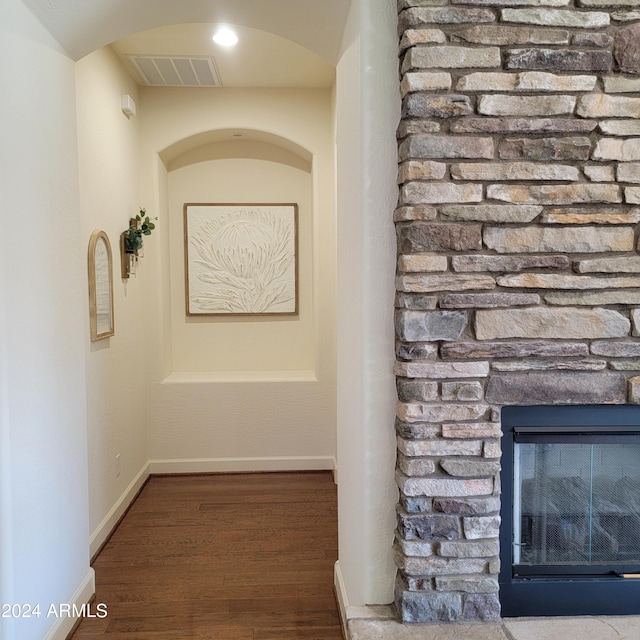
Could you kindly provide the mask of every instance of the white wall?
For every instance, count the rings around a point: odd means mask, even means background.
[[[53,637],[54,628],[63,638],[73,621],[46,616],[48,605],[86,598],[93,592],[93,573],[89,567],[87,482],[86,395],[84,357],[87,277],[85,239],[81,233],[79,216],[74,87],[74,66],[18,0],[4,0],[0,5],[0,140],[0,291],[2,295],[0,341],[0,602],[41,605],[41,617],[0,619],[0,636],[4,640],[40,640]]]
[[[107,46],[80,60],[76,65],[80,200],[82,241],[87,246],[92,230],[103,230],[109,235],[113,258],[115,336],[95,342],[84,341],[87,372],[87,390],[91,551],[97,550],[127,505],[131,495],[145,478],[148,465],[147,382],[147,355],[145,309],[145,288],[149,279],[148,270],[143,259],[136,276],[126,280],[121,279],[119,236],[144,203],[140,196],[139,155],[139,117],[126,118],[121,109],[121,96],[128,93],[137,101],[137,86],[123,68],[116,55]],[[115,455],[120,455],[120,475],[116,476]],[[153,235],[144,240],[146,246],[153,244],[157,238]],[[88,317],[84,313],[85,323],[88,333]],[[148,206],[148,214],[154,215],[152,208]]]
[[[361,0],[363,8],[362,37],[362,76],[363,98],[360,125],[365,133],[363,153],[365,164],[363,175],[365,221],[360,231],[364,240],[363,257],[366,299],[363,330],[368,339],[365,366],[367,385],[365,420],[368,432],[363,446],[366,452],[365,485],[365,499],[370,502],[369,525],[366,538],[370,560],[364,564],[368,588],[366,603],[389,602],[392,597],[396,568],[391,547],[396,525],[395,509],[398,499],[395,477],[396,444],[395,421],[396,390],[393,369],[395,358],[394,302],[395,296],[396,234],[392,216],[397,203],[397,152],[396,131],[400,116],[400,94],[398,74],[397,4],[388,0]]]
[[[339,495],[339,559],[336,578],[338,591],[344,607],[392,602],[395,570],[392,553],[397,495],[394,479],[395,453],[394,415],[395,393],[393,373],[394,349],[393,307],[394,303],[395,240],[392,215],[397,200],[395,130],[399,117],[399,95],[397,83],[396,4],[385,0],[354,0],[345,32],[343,54],[337,67],[338,275],[338,465],[340,470]]]
[[[158,223],[161,240],[152,258],[157,274],[158,288],[150,298],[152,342],[151,459],[152,471],[194,471],[333,468],[335,452],[335,220],[330,92],[321,90],[147,89],[141,91],[140,111],[143,135],[143,184],[149,200],[154,197],[170,224]],[[263,200],[302,201],[304,254],[301,258],[304,286],[300,319],[278,320],[201,319],[185,321],[184,307],[181,215],[184,201],[258,201]],[[260,143],[265,137],[284,141],[282,145],[304,150],[313,160],[311,167],[312,193],[293,167],[256,160],[227,159],[221,166],[214,160],[168,171],[157,158],[168,158],[168,150],[180,147],[181,155],[194,156],[212,132],[225,131],[228,139],[239,128]],[[278,357],[268,344],[258,344],[266,340],[286,349],[294,347],[298,353]],[[242,185],[241,168],[255,172],[258,166],[266,172],[259,182],[249,176]],[[194,355],[192,343],[200,339],[206,360]],[[206,173],[214,168],[222,171],[205,183]],[[228,344],[220,348],[220,362],[215,361],[216,346],[226,340]],[[287,326],[299,325],[287,342]],[[182,166],[178,156],[172,156],[173,166]],[[248,334],[252,343],[243,348]],[[172,315],[163,315],[169,307]]]

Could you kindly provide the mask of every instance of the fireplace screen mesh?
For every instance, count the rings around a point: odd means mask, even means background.
[[[605,443],[525,442],[515,444],[514,521],[514,565],[556,565],[589,566],[640,563],[640,443]]]

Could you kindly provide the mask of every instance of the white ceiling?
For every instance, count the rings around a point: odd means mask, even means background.
[[[213,58],[222,86],[227,87],[271,87],[326,88],[333,83],[335,69],[328,61],[302,46],[275,34],[248,27],[231,25],[238,35],[240,41],[235,46],[227,48],[216,44],[211,39],[216,25],[201,23],[192,23],[162,27],[127,36],[112,43],[112,47],[127,68],[140,84],[144,84],[140,75],[126,56],[132,54],[167,56],[205,56]]]
[[[215,24],[228,23],[274,34],[308,49],[334,66],[339,58],[342,33],[351,0],[22,0],[71,56],[76,60],[101,47],[132,34],[164,26],[193,23]]]

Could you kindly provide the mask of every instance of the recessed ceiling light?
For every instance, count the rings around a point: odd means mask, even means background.
[[[222,46],[226,46],[227,47],[235,45],[238,41],[238,37],[234,31],[227,27],[220,27],[216,32],[213,37],[213,41]]]

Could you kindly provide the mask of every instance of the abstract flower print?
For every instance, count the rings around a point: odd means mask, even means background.
[[[294,313],[296,300],[295,283],[295,229],[292,206],[225,207],[221,206],[209,207],[203,206],[201,212],[195,207],[189,218],[189,265],[195,280],[190,286],[189,299],[191,313]]]

